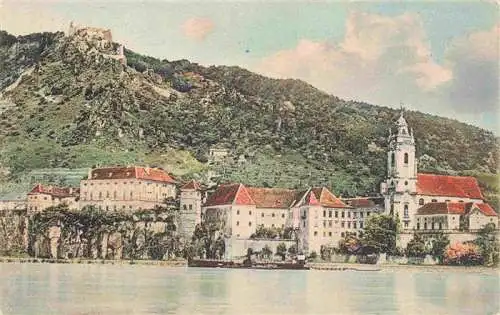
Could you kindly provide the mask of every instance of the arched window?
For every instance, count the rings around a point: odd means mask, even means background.
[[[408,206],[406,203],[404,206],[404,217],[408,217],[409,216],[408,213]]]
[[[419,205],[424,205],[424,200],[425,199],[421,198],[419,200]]]
[[[407,164],[408,164],[408,153],[404,153],[404,163]]]

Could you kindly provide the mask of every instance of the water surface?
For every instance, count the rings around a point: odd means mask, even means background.
[[[458,269],[432,270],[418,268],[387,270],[378,272],[340,271],[286,271],[182,268],[170,268],[158,266],[121,265],[36,264],[0,264],[0,309],[4,315],[17,314],[242,314],[476,314],[497,314],[499,310],[499,275],[494,271],[462,272]]]

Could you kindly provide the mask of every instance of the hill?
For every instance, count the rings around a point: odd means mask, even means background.
[[[78,35],[68,37],[61,33],[41,33],[15,37],[5,32],[0,33],[0,181],[12,183],[23,181],[32,170],[50,168],[85,168],[100,164],[146,164],[164,167],[178,176],[204,178],[211,171],[219,175],[216,181],[242,181],[251,185],[294,187],[310,185],[326,185],[338,194],[349,195],[376,192],[385,173],[388,130],[399,113],[394,109],[343,100],[325,93],[302,81],[270,79],[237,67],[214,66],[204,67],[186,60],[175,61],[161,60],[125,50],[127,65],[122,64],[116,56],[119,44],[105,41],[100,36]],[[454,174],[473,173],[486,177],[489,198],[495,199],[497,186],[490,183],[497,173],[499,141],[491,132],[454,120],[416,112],[406,112],[407,121],[414,128],[420,171]],[[221,146],[228,148],[233,159],[225,163],[207,164],[209,148]],[[243,155],[247,162],[236,162]]]

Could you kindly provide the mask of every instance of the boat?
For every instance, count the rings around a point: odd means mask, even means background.
[[[188,262],[188,267],[213,268],[229,268],[248,269],[281,270],[308,270],[311,268],[306,265],[304,261],[294,262],[255,262],[246,260],[242,261],[222,260],[198,259],[189,259]]]

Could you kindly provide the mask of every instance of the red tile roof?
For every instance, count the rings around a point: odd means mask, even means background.
[[[91,173],[92,178],[88,178],[94,180],[119,179],[127,179],[131,178],[162,182],[167,183],[175,183],[175,181],[168,173],[163,170],[155,168],[143,167],[109,167],[105,168],[101,168],[93,169]]]
[[[295,190],[275,188],[264,188],[248,187],[247,190],[258,208],[289,208],[293,202],[297,199],[297,191]]]
[[[477,203],[474,205],[478,207],[481,212],[487,216],[498,216],[498,215],[495,211],[489,204],[483,203]]]
[[[185,184],[179,189],[184,190],[201,190],[201,186],[197,181],[193,180],[191,180]]]
[[[61,198],[70,197],[77,197],[79,194],[80,190],[79,188],[65,187],[61,187],[53,186],[49,185],[45,186],[41,184],[37,184],[28,194],[29,195],[40,194],[47,194],[52,196]]]
[[[248,192],[245,186],[241,184],[227,184],[223,185],[219,185],[215,191],[208,198],[204,206],[232,205],[255,205],[255,203]]]
[[[319,202],[321,206],[329,208],[348,208],[350,207],[345,204],[325,187],[321,187],[323,188],[312,188],[311,190],[314,194],[316,198]]]
[[[342,201],[348,205],[355,208],[365,208],[372,207],[376,206],[376,203],[372,200],[368,198],[351,198],[349,199],[343,199]]]
[[[417,215],[423,215],[446,214],[455,214],[462,215],[469,214],[472,210],[477,209],[485,215],[488,216],[497,216],[496,212],[492,209],[490,205],[485,203],[474,203],[470,202],[466,203],[450,202],[432,202],[424,205],[417,210]]]
[[[435,196],[446,196],[463,198],[484,199],[477,181],[474,177],[452,176],[428,174],[417,174],[417,194]]]

